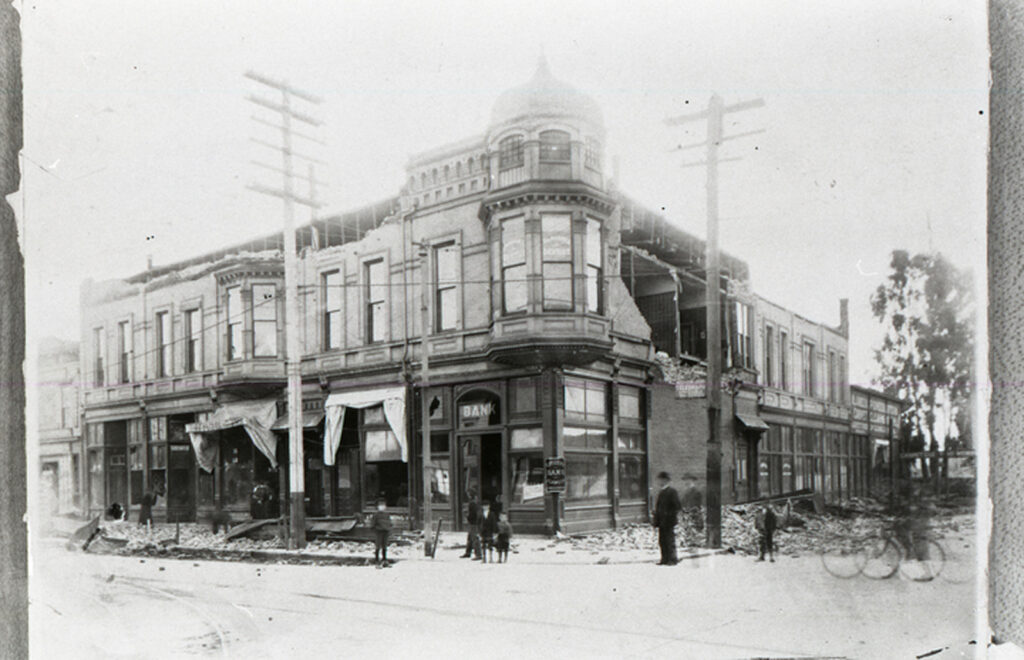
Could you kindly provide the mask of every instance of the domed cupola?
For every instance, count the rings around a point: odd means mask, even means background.
[[[490,132],[503,129],[508,125],[525,121],[530,122],[540,119],[582,120],[588,123],[590,129],[602,133],[604,128],[602,113],[598,105],[592,98],[568,84],[555,78],[551,73],[546,58],[541,56],[537,69],[532,79],[526,83],[505,91],[498,98],[493,108],[490,125]]]

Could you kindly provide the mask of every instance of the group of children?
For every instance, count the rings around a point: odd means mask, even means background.
[[[497,499],[493,504],[485,502],[482,507],[471,499],[467,520],[469,528],[466,551],[462,557],[469,558],[472,552],[473,559],[483,561],[481,563],[494,562],[494,553],[497,549],[498,563],[507,563],[511,539],[513,531],[508,519],[508,514],[501,510],[501,502]],[[370,522],[370,527],[374,531],[375,551],[375,563],[378,568],[389,566],[387,555],[388,538],[392,528],[392,521],[386,509],[386,500],[380,499],[377,504],[377,509]]]

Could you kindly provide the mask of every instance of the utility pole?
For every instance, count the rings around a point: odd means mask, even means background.
[[[249,71],[246,77],[280,93],[280,104],[255,96],[248,96],[249,101],[279,114],[281,121],[279,125],[254,117],[255,121],[281,130],[280,146],[253,138],[253,141],[280,152],[282,157],[281,169],[257,163],[263,167],[280,172],[284,176],[282,189],[273,189],[257,184],[249,184],[248,189],[283,199],[283,241],[285,276],[285,355],[287,379],[289,458],[289,522],[288,549],[305,548],[305,491],[302,416],[301,347],[299,329],[299,313],[294,208],[295,202],[315,208],[319,206],[317,202],[297,195],[294,191],[293,157],[315,162],[316,160],[293,152],[292,139],[296,136],[320,142],[310,136],[294,133],[291,121],[297,120],[314,127],[321,126],[321,121],[292,109],[292,97],[314,104],[321,104],[321,99],[292,87],[285,82],[277,81]]]
[[[423,512],[424,550],[425,556],[433,556],[432,541],[432,494],[431,490],[432,474],[430,436],[430,402],[428,394],[429,378],[429,359],[428,340],[431,328],[430,302],[429,247],[425,242],[418,243],[421,272],[422,357],[421,406],[422,425],[421,429],[422,441],[422,452]]]
[[[678,146],[679,150],[702,146],[706,147],[706,161],[684,164],[684,167],[707,165],[706,193],[707,197],[706,286],[705,294],[706,310],[707,361],[706,376],[706,402],[709,432],[706,461],[706,545],[711,548],[721,548],[721,461],[722,457],[720,433],[721,417],[721,382],[722,364],[721,341],[721,296],[718,230],[718,163],[739,159],[737,158],[720,159],[718,155],[720,144],[726,140],[764,132],[763,128],[723,138],[723,118],[725,114],[763,106],[763,98],[725,106],[718,94],[713,94],[706,110],[664,120],[667,125],[673,126],[701,119],[707,119],[707,137],[705,142]]]

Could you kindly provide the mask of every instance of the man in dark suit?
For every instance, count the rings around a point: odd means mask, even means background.
[[[658,474],[657,481],[659,488],[652,523],[658,529],[661,558],[659,565],[674,565],[678,563],[675,533],[675,527],[681,506],[680,498],[676,490],[670,486],[670,476],[666,471]]]

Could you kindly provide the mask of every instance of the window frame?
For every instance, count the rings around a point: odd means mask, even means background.
[[[434,305],[432,317],[433,326],[431,331],[435,334],[457,330],[461,327],[461,298],[460,294],[461,286],[461,246],[457,238],[437,239],[431,243],[431,269],[433,277],[433,301]],[[450,280],[442,281],[441,264],[443,250],[449,250],[453,260],[451,264],[452,272]],[[444,324],[445,318],[443,300],[445,295],[450,294],[454,298],[452,312],[453,317],[448,324]]]
[[[585,140],[585,147],[584,166],[598,172],[602,171],[601,164],[601,144],[599,140],[592,136],[588,136]]]
[[[105,329],[103,326],[93,327],[94,377],[97,386],[103,386],[105,383]]]
[[[125,384],[132,382],[132,374],[133,330],[131,318],[118,321],[117,326],[118,368],[118,383]]]
[[[770,387],[774,387],[776,383],[774,376],[774,367],[775,337],[774,328],[771,324],[765,323],[764,328],[765,335],[764,340],[764,384]]]
[[[322,271],[320,275],[321,295],[321,314],[322,350],[331,351],[343,348],[345,344],[344,337],[344,306],[345,298],[344,275],[343,270],[339,267],[330,270]],[[330,307],[332,285],[338,287],[336,308]],[[332,339],[332,335],[336,324],[338,329],[336,346]],[[338,284],[330,284],[330,278],[337,277]]]
[[[276,283],[260,282],[253,282],[250,286],[250,315],[252,326],[252,355],[254,359],[277,359],[281,353],[278,334],[280,318],[278,301],[280,297],[279,288]],[[257,352],[258,342],[260,335],[258,328],[268,326],[273,324],[273,354],[261,354]],[[270,303],[264,302],[257,299],[257,289],[270,289],[274,293]],[[272,310],[274,318],[257,318],[257,310]]]
[[[226,361],[244,359],[244,301],[241,284],[225,287],[225,312],[226,334],[225,339]],[[233,298],[237,304],[238,310],[232,303]],[[237,342],[235,335],[237,328]]]
[[[571,163],[572,141],[572,135],[567,131],[559,129],[550,129],[542,131],[538,134],[539,148],[538,163]],[[558,136],[560,140],[556,141],[551,139],[554,136]]]
[[[500,140],[498,144],[499,158],[499,171],[518,168],[525,164],[524,143],[524,135],[517,133],[505,137]]]
[[[574,276],[573,258],[574,254],[573,237],[573,218],[571,213],[556,213],[540,213],[541,247],[541,302],[543,311],[572,311],[575,305]],[[545,225],[548,220],[557,220],[566,222],[566,231],[568,243],[568,251],[566,256],[553,254],[549,257],[548,250],[552,243],[550,238],[555,232],[549,232]],[[568,266],[568,301],[563,301],[549,298],[548,289],[549,283],[562,280],[557,275],[548,276],[548,266],[554,269],[561,270]]]
[[[156,352],[156,378],[168,377],[172,375],[173,355],[173,330],[171,322],[171,313],[168,308],[154,312],[154,328]]]
[[[528,286],[526,220],[523,214],[501,219],[499,226],[499,245],[502,309],[503,315],[508,315],[524,313],[529,309],[529,290]],[[506,228],[514,227],[514,223],[519,225],[518,239],[521,245],[521,260],[513,261],[506,261],[510,239],[515,239],[511,231],[506,232]],[[522,305],[510,310],[509,301],[509,291],[515,284],[522,288]],[[522,277],[513,278],[509,276],[509,271],[521,271]]]
[[[815,344],[804,338],[802,345],[802,377],[803,381],[802,394],[813,397],[816,396],[815,377]]]
[[[778,386],[785,391],[788,387],[788,377],[787,373],[788,365],[789,344],[787,331],[780,328],[779,331],[779,371]]]
[[[182,316],[184,337],[184,365],[186,373],[194,373],[202,370],[202,350],[203,318],[201,306],[183,310]],[[198,328],[194,327],[198,319]]]
[[[585,292],[584,299],[585,311],[602,315],[604,307],[604,290],[603,283],[604,261],[604,240],[603,223],[598,219],[587,215],[583,241],[585,255],[583,260],[585,283]],[[597,253],[596,258],[591,254],[593,245],[594,236],[596,236]],[[593,301],[590,299],[593,291]]]
[[[383,253],[365,257],[361,261],[362,289],[363,303],[363,327],[365,344],[378,344],[387,342],[389,338],[389,317],[388,312],[390,288],[390,269],[388,261]],[[373,268],[378,266],[381,270],[383,282],[375,284],[372,279]],[[373,330],[378,329],[377,321],[379,321],[380,335],[375,334]],[[375,289],[382,297],[374,298]]]

